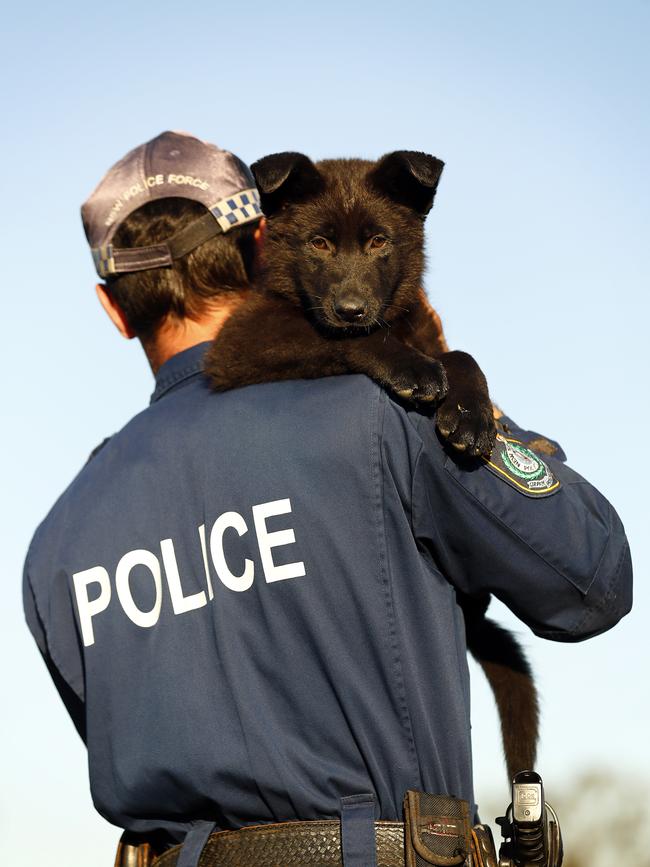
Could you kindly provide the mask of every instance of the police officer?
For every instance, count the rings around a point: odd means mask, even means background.
[[[36,531],[25,564],[24,595],[27,621],[70,714],[87,745],[93,801],[101,814],[161,855],[159,865],[209,863],[325,865],[344,864],[400,863],[395,848],[405,790],[452,793],[473,804],[470,749],[469,686],[463,623],[455,592],[496,595],[539,636],[559,641],[580,641],[612,627],[631,606],[631,563],[623,528],[612,506],[580,476],[556,459],[534,453],[514,423],[498,441],[492,460],[469,472],[445,453],[429,419],[401,407],[365,376],[348,376],[260,385],[221,394],[211,393],[202,374],[202,358],[210,339],[249,290],[261,213],[251,173],[234,155],[185,134],[166,132],[132,151],[109,171],[82,209],[84,224],[100,276],[99,299],[122,335],[140,338],[157,381],[150,405],[97,450]]]

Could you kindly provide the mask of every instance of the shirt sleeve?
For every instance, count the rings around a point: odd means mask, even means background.
[[[515,474],[511,477],[482,461],[467,462],[445,450],[437,437],[432,419],[413,414],[411,418],[423,442],[413,471],[412,516],[415,538],[425,557],[460,591],[474,597],[492,592],[540,637],[561,641],[581,641],[611,628],[632,608],[632,570],[629,548],[622,523],[612,506],[592,485],[557,458],[544,454],[543,461],[553,478],[546,494],[525,493]]]

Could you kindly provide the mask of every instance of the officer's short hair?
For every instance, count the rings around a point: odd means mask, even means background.
[[[165,318],[170,315],[180,319],[198,317],[209,307],[210,303],[246,289],[252,282],[255,257],[255,222],[232,228],[228,233],[216,235],[166,267],[106,276],[107,288],[124,313],[131,328],[141,340],[153,337]],[[166,198],[151,201],[131,213],[116,230],[113,242],[119,248],[140,247],[164,241],[206,213],[206,208],[198,202],[183,198]]]

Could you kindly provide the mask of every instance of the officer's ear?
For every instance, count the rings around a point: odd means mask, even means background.
[[[135,333],[129,324],[126,316],[113,297],[105,284],[96,284],[96,292],[101,305],[121,335],[127,339],[131,339],[135,337]]]
[[[255,276],[263,264],[263,257],[267,226],[267,221],[265,217],[262,217],[257,226],[254,233],[254,255],[255,259],[254,264],[253,273]]]

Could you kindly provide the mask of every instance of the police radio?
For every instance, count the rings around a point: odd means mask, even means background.
[[[516,774],[512,782],[512,801],[505,816],[498,819],[504,841],[500,849],[499,858],[499,867],[561,867],[563,856],[562,839],[557,815],[551,806],[545,802],[542,778],[535,771],[523,771]]]

